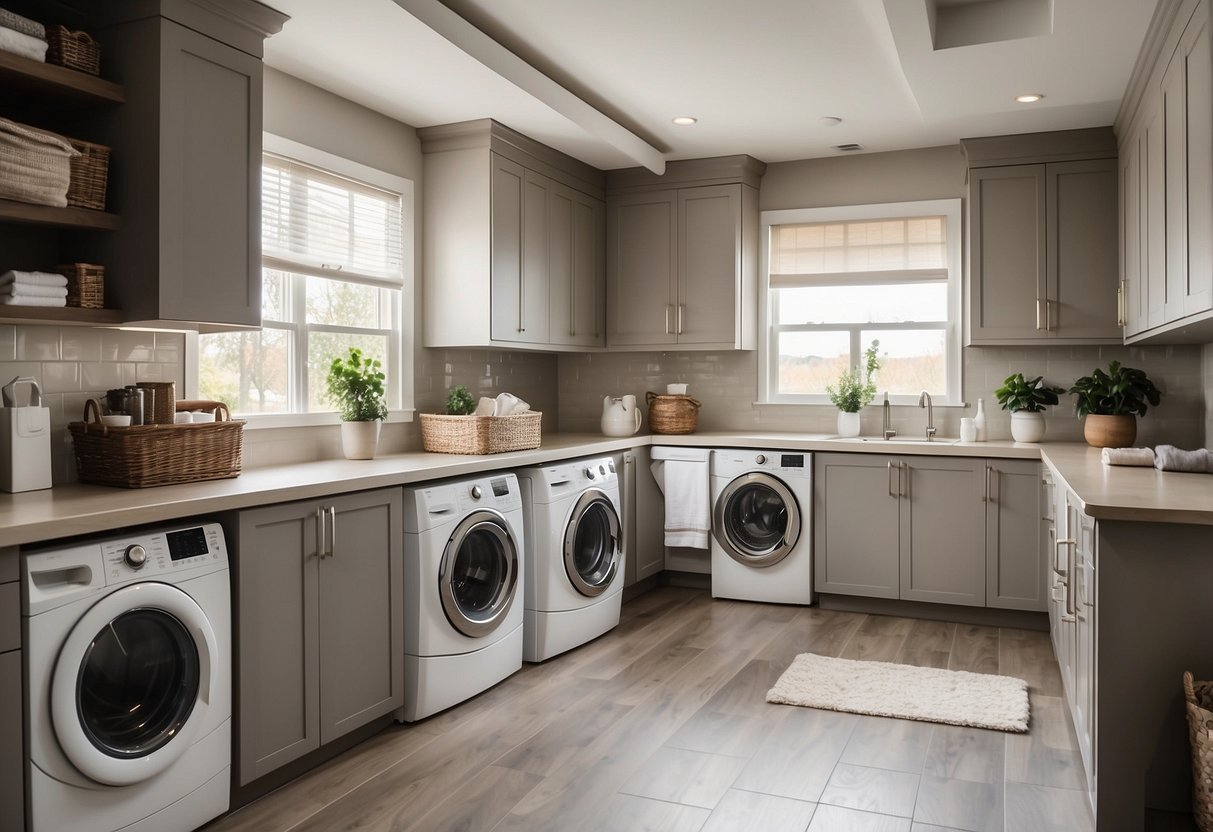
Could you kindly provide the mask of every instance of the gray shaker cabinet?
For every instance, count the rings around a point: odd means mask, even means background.
[[[972,606],[984,606],[986,593],[985,515],[983,497],[984,460],[926,456],[914,456],[900,460],[901,514],[900,599]]]
[[[625,586],[629,586],[660,572],[664,567],[663,524],[663,500],[650,470],[651,457],[649,447],[637,447],[614,455],[621,482],[621,495],[625,544]]]
[[[981,489],[985,511],[985,604],[990,607],[1043,612],[1047,610],[1048,562],[1048,542],[1044,538],[1049,527],[1051,491],[1051,484],[1042,488],[1041,465],[1034,461],[990,459],[985,461],[984,482]]]
[[[899,551],[900,547],[900,462],[894,458],[871,454],[816,453],[814,458],[814,523],[815,587],[818,592],[885,598],[898,598],[900,585]]]
[[[23,740],[23,683],[21,637],[21,612],[17,547],[0,549],[0,830],[23,830],[24,780],[25,758]]]
[[[612,197],[608,207],[607,264],[609,279],[608,301],[609,341],[611,347],[646,345],[671,346],[677,343],[676,323],[673,319],[678,296],[678,195],[675,189]]]
[[[403,705],[403,540],[401,491],[383,489],[241,511],[237,517],[235,590],[238,627],[237,738],[237,780],[241,786]]]

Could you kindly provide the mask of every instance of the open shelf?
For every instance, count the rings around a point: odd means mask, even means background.
[[[70,228],[101,230],[117,230],[121,225],[121,218],[116,214],[83,208],[69,207],[64,208],[26,203],[12,200],[0,199],[0,221],[15,222]]]
[[[42,324],[64,326],[112,326],[122,324],[124,320],[121,310],[113,309],[88,309],[72,307],[31,307],[0,305],[0,324]]]
[[[122,85],[82,72],[34,60],[0,50],[0,89],[5,97],[22,96],[44,96],[74,103],[119,104],[125,102],[125,91]]]

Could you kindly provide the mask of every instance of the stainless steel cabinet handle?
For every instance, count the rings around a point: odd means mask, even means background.
[[[328,523],[329,535],[329,545],[328,554],[331,558],[335,555],[336,533],[336,515],[335,506],[329,506],[327,510],[329,519]]]
[[[986,464],[985,471],[985,492],[983,498],[983,502],[997,502],[997,495],[996,490],[992,486],[992,481],[997,484],[997,473],[992,466]]]
[[[1051,316],[1051,307],[1052,301],[1047,298],[1043,300],[1045,315],[1044,314],[1045,327],[1045,331],[1048,332],[1052,331]]]
[[[327,537],[325,512],[323,506],[318,506],[316,510],[317,526],[317,556],[321,558],[325,557],[325,545]]]
[[[670,326],[670,317],[671,305],[667,304],[665,307],[665,334],[672,334]]]
[[[1075,614],[1075,602],[1074,587],[1075,581],[1078,577],[1075,573],[1075,556],[1077,547],[1075,540],[1069,540],[1068,573],[1069,577],[1066,582],[1067,591],[1065,601],[1066,605],[1065,610],[1069,620],[1072,620]]]
[[[1117,289],[1117,312],[1118,318],[1117,322],[1118,326],[1124,327],[1127,323],[1126,306],[1126,281],[1122,278]]]
[[[1068,578],[1069,573],[1068,568],[1063,570],[1060,566],[1060,550],[1062,546],[1073,546],[1077,542],[1073,539],[1055,539],[1054,544],[1054,554],[1052,566],[1053,570],[1059,577]]]
[[[895,499],[900,495],[894,491],[892,473],[894,469],[894,461],[888,461],[887,463],[888,477],[887,488],[889,496]],[[900,488],[900,484],[898,484],[898,489]]]
[[[684,305],[680,303],[677,306],[676,334],[683,334],[683,325]]]
[[[1036,323],[1035,328],[1037,331],[1041,331],[1045,328],[1042,327],[1041,300],[1038,296],[1036,299]]]
[[[905,477],[905,490],[903,496],[908,499],[912,499],[912,469],[907,462],[900,463],[900,468],[904,471]],[[899,488],[900,490],[901,476],[899,473]]]

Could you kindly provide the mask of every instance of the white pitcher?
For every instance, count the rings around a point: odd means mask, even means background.
[[[601,431],[608,436],[621,437],[633,435],[639,430],[641,423],[641,417],[634,395],[626,395],[621,397],[604,396],[601,424]]]

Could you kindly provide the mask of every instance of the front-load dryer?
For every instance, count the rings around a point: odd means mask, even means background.
[[[811,519],[812,493],[812,461],[809,453],[728,449],[711,452],[712,506],[711,580],[713,597],[766,602],[809,605],[814,602]]]
[[[405,721],[416,721],[460,703],[498,683],[521,668],[523,644],[523,605],[520,597],[525,568],[522,504],[517,478],[508,472],[472,479],[442,482],[404,490],[405,556],[405,704],[398,716]]]
[[[22,604],[26,620],[29,828],[34,832],[189,832],[226,811],[229,805],[231,745],[231,637],[229,567],[223,532],[218,524],[206,523],[144,532],[22,553]]]
[[[612,460],[608,457],[565,462],[545,467],[519,470],[518,475],[522,488],[529,569],[525,585],[524,659],[529,662],[543,661],[589,641],[614,628],[619,623],[624,579],[624,558],[618,477]]]

